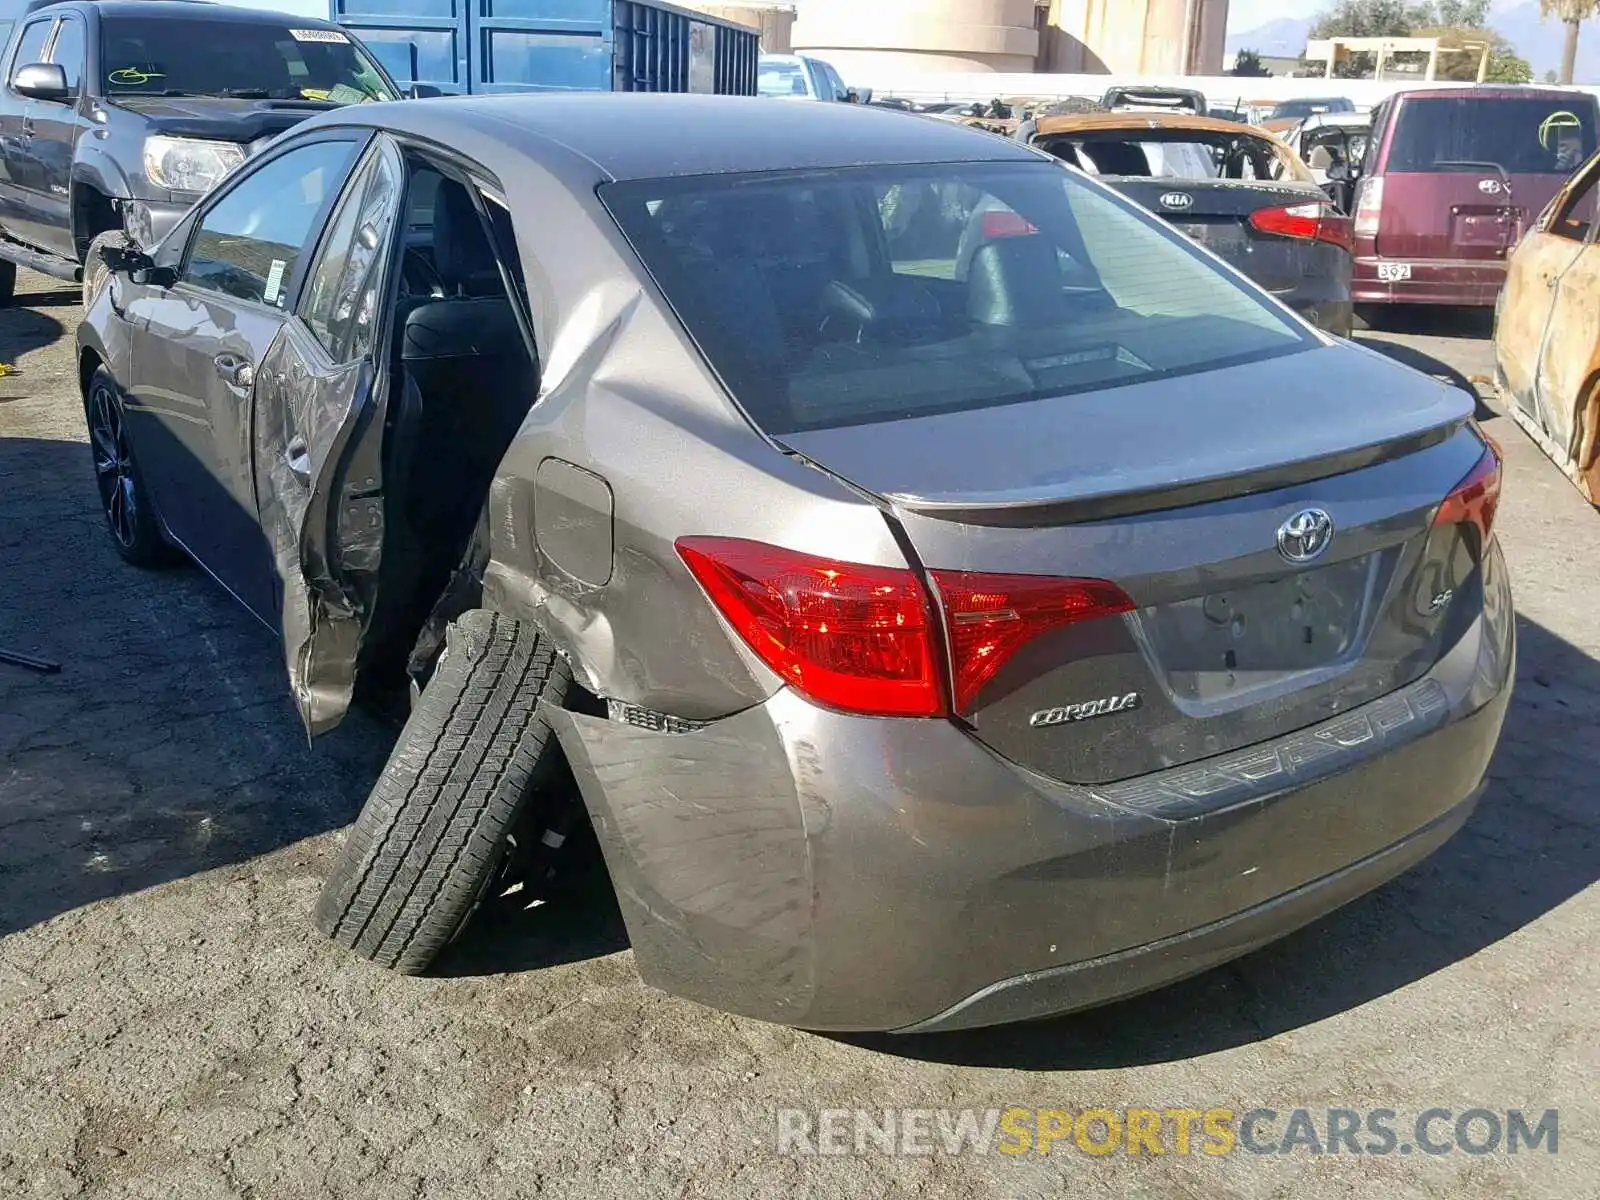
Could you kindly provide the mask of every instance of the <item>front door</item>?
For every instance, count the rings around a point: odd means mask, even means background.
[[[271,556],[258,522],[250,418],[251,399],[267,355],[292,309],[292,298],[323,217],[348,174],[358,143],[348,136],[301,143],[253,164],[209,200],[197,218],[173,287],[136,290],[125,311],[134,333],[135,391],[128,406],[157,506],[173,536],[212,574],[267,623],[277,625]]]
[[[83,20],[75,15],[61,16],[47,60],[62,67],[68,86],[69,97],[62,101],[39,101],[32,106],[33,152],[39,171],[38,191],[33,196],[33,218],[37,227],[37,245],[64,257],[76,258],[70,200],[72,166],[77,143],[87,123],[80,111],[80,95],[86,67],[86,40]]]
[[[1555,453],[1564,453],[1563,467],[1587,468],[1586,448],[1580,444],[1579,408],[1590,400],[1586,392],[1600,340],[1600,247],[1597,243],[1596,180],[1600,173],[1592,164],[1582,188],[1570,195],[1564,209],[1553,214],[1551,229],[1556,235],[1573,238],[1577,248],[1556,282],[1549,319],[1544,331],[1534,384],[1534,404],[1537,420]]]
[[[37,246],[40,232],[35,212],[35,198],[43,184],[43,172],[35,147],[34,124],[39,102],[16,92],[11,85],[20,67],[43,61],[55,21],[51,16],[30,21],[18,36],[15,52],[6,67],[6,86],[0,109],[0,227],[12,238]]]
[[[295,311],[260,364],[256,384],[252,447],[259,513],[281,595],[280,618],[290,687],[308,732],[314,736],[335,727],[350,704],[359,650],[371,613],[385,534],[382,445],[387,396],[383,332],[385,284],[394,255],[405,165],[393,144],[381,138],[366,154],[340,200],[309,265]]]
[[[1557,379],[1566,373],[1564,364],[1550,361],[1550,337],[1563,294],[1571,305],[1578,280],[1574,278],[1569,286],[1563,282],[1590,244],[1596,213],[1597,184],[1600,180],[1599,156],[1570,182],[1553,204],[1545,219],[1524,239],[1511,258],[1498,311],[1496,337],[1498,361],[1511,402],[1540,430],[1551,433],[1548,411],[1552,370]],[[1586,363],[1593,340],[1585,344],[1576,367]],[[1575,317],[1566,317],[1559,323],[1568,326]]]

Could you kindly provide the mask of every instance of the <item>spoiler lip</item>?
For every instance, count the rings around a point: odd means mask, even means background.
[[[1179,508],[1284,488],[1353,472],[1419,452],[1449,439],[1466,421],[1463,417],[1405,436],[1314,458],[1270,466],[1257,471],[1204,478],[1161,487],[1078,495],[1064,494],[1061,488],[926,497],[902,492],[886,492],[881,497],[897,507],[929,517],[974,525],[1027,526],[1043,523],[1074,524]]]

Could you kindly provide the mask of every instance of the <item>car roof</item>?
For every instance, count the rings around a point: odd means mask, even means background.
[[[336,124],[370,125],[454,145],[453,135],[469,131],[494,143],[497,148],[538,161],[565,153],[586,159],[603,179],[619,180],[730,173],[818,170],[862,165],[978,161],[1038,162],[1038,154],[1016,143],[946,122],[908,119],[904,113],[855,104],[781,104],[752,97],[646,93],[555,93],[464,96],[353,106],[314,118],[299,128]]]
[[[1036,135],[1053,135],[1065,133],[1126,130],[1132,132],[1147,130],[1166,130],[1227,133],[1236,136],[1244,129],[1252,128],[1233,121],[1191,114],[1131,111],[1103,113],[1051,115],[1038,118],[1035,127]]]
[[[251,23],[270,23],[283,26],[336,29],[340,27],[324,18],[294,15],[268,9],[247,8],[204,0],[61,0],[55,4],[42,5],[36,10],[42,12],[57,8],[85,7],[107,16],[130,16],[163,18]]]
[[[1390,98],[1396,100],[1433,99],[1517,99],[1528,98],[1573,99],[1583,101],[1592,101],[1596,98],[1590,93],[1573,89],[1538,85],[1493,86],[1469,85],[1456,88],[1415,89],[1396,92]]]

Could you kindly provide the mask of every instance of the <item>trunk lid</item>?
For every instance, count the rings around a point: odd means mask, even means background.
[[[1456,550],[1453,529],[1431,537],[1433,511],[1482,453],[1482,442],[1464,424],[1473,407],[1465,395],[1358,348],[1331,346],[1233,369],[976,412],[785,436],[789,448],[888,501],[918,560],[928,570],[1106,579],[1132,599],[1135,611],[1076,622],[1033,639],[1008,658],[963,716],[974,736],[1019,765],[1071,783],[1103,783],[1205,758],[1309,725],[1412,682],[1437,660],[1463,607],[1437,598],[1462,591],[1470,564]],[[1310,562],[1290,563],[1278,549],[1279,530],[1309,509],[1331,518],[1332,536]]]
[[[1250,223],[1250,215],[1262,209],[1310,204],[1329,205],[1329,197],[1314,184],[1223,181],[1219,182],[1124,178],[1105,181],[1162,218],[1269,291],[1288,292],[1300,285],[1307,277],[1323,273],[1335,259],[1319,252],[1320,244],[1308,239],[1293,239],[1257,231]]]
[[[1566,175],[1505,174],[1486,163],[1482,167],[1446,172],[1385,174],[1382,211],[1375,243],[1375,253],[1388,259],[1503,261],[1565,182]]]

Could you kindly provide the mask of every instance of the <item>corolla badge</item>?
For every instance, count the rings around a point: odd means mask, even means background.
[[[1276,542],[1280,556],[1292,563],[1308,563],[1320,557],[1331,543],[1334,532],[1334,524],[1328,513],[1315,507],[1297,511],[1281,524],[1277,531]]]
[[[1138,708],[1141,704],[1140,694],[1135,692],[1117,696],[1111,696],[1089,701],[1044,709],[1031,713],[1028,724],[1033,727],[1047,727],[1067,723],[1072,723]]]
[[[1157,201],[1164,208],[1181,211],[1189,210],[1194,202],[1192,195],[1175,191],[1162,194]]]

